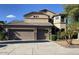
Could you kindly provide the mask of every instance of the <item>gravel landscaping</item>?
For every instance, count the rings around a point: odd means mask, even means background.
[[[72,45],[69,45],[66,40],[61,40],[55,41],[56,43],[64,47],[75,48],[79,48],[79,40],[75,39],[72,40]]]

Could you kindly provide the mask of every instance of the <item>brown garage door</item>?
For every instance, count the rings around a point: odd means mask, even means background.
[[[14,39],[25,40],[34,40],[34,31],[29,29],[30,30],[24,30],[20,29],[22,30],[18,29],[14,29],[9,31],[11,32],[9,33],[11,37],[12,35],[11,39],[13,36]]]
[[[49,39],[49,37],[48,30],[38,29],[37,32],[37,39],[40,40],[45,39]]]

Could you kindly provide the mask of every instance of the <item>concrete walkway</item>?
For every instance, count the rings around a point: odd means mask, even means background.
[[[11,44],[0,44],[0,55],[75,55],[79,54],[79,48],[68,48],[62,47],[57,44],[54,42],[42,42],[38,43],[25,43]]]

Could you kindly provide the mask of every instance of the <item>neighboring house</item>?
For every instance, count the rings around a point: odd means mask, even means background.
[[[31,12],[24,15],[24,21],[22,22],[13,23],[5,26],[8,30],[6,31],[8,31],[9,39],[13,40],[12,39],[26,40],[30,41],[31,40],[48,40],[50,35],[52,34],[53,31],[54,33],[55,28],[56,28],[60,29],[58,30],[65,29],[66,25],[64,22],[65,18],[64,20],[65,17],[63,15],[59,15],[58,13],[58,15],[55,13],[45,9],[43,10],[42,10],[38,12]]]

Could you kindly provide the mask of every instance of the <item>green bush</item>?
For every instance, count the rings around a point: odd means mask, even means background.
[[[57,40],[57,35],[50,35],[50,40],[55,41]]]
[[[2,32],[0,32],[0,40],[4,40],[4,33]]]
[[[64,31],[63,32],[59,32],[57,35],[58,39],[62,40],[63,39],[65,38],[66,34]]]

